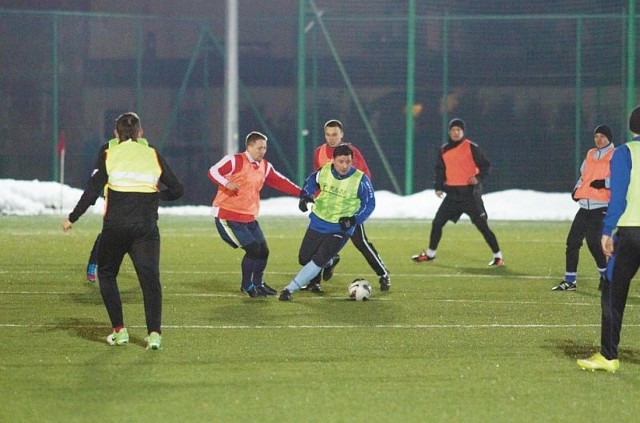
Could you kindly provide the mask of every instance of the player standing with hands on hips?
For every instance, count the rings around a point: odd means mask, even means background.
[[[572,194],[572,198],[579,203],[580,208],[575,216],[566,240],[565,267],[565,275],[563,281],[551,290],[556,291],[575,291],[577,286],[577,271],[579,260],[579,253],[584,239],[595,261],[601,278],[605,276],[607,262],[600,241],[602,233],[603,219],[607,212],[607,208],[610,197],[609,183],[610,167],[610,161],[614,151],[611,129],[605,125],[600,125],[594,129],[594,141],[595,147],[589,150],[580,168],[581,174]]]
[[[161,349],[162,293],[159,271],[160,237],[157,224],[159,200],[175,200],[183,196],[183,186],[166,161],[155,149],[145,143],[137,142],[143,133],[138,115],[131,112],[119,115],[116,121],[115,134],[119,141],[117,145],[104,145],[100,151],[97,166],[75,208],[62,223],[63,230],[67,233],[86,210],[105,192],[105,211],[98,249],[98,277],[101,295],[111,321],[113,332],[106,339],[110,345],[128,345],[129,335],[124,323],[122,304],[117,282],[117,277],[125,254],[129,255],[134,266],[142,291],[148,336],[146,338],[148,349]]]
[[[578,366],[586,370],[602,370],[613,372],[619,369],[618,348],[624,313],[631,281],[640,267],[640,106],[636,106],[630,115],[629,128],[633,136],[632,140],[615,149],[610,164],[610,183],[611,197],[607,213],[604,219],[601,244],[604,253],[608,258],[606,277],[601,283],[601,332],[600,351],[589,358],[577,360]]]
[[[491,165],[482,150],[474,143],[464,137],[465,124],[462,119],[454,118],[449,123],[449,142],[442,146],[439,152],[435,168],[435,193],[441,199],[446,192],[444,199],[435,215],[432,225],[428,249],[417,255],[413,256],[412,260],[418,263],[433,261],[436,257],[437,248],[441,238],[444,225],[450,220],[456,223],[463,213],[468,215],[473,223],[481,233],[492,251],[493,257],[488,266],[504,266],[504,260],[495,235],[488,226],[487,215],[482,198],[482,188],[481,181],[490,173]]]

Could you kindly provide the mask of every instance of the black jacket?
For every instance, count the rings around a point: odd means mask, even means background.
[[[159,180],[160,186],[159,192],[153,193],[120,192],[109,190],[106,194],[106,207],[103,226],[107,227],[157,221],[159,200],[170,201],[180,198],[184,192],[182,183],[173,172],[164,158],[154,149],[162,172]],[[108,181],[108,175],[106,169],[106,151],[108,147],[108,142],[101,149],[92,175],[88,182],[85,190],[73,211],[69,215],[69,221],[74,222],[78,220],[103,192]]]

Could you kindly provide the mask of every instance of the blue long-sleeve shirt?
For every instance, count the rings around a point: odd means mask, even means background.
[[[604,219],[603,230],[603,235],[611,236],[620,218],[626,209],[627,203],[626,197],[630,181],[630,177],[632,166],[631,154],[628,146],[625,144],[616,149],[613,154],[610,164],[611,174],[610,179],[611,197],[607,213]],[[640,141],[640,136],[633,138],[633,141]]]
[[[363,174],[358,189],[358,196],[360,200],[360,208],[354,215],[357,225],[362,224],[371,214],[375,208],[375,197],[373,187],[369,178]],[[332,233],[343,232],[339,223],[331,223],[320,218],[312,211],[309,216],[310,220],[309,228],[320,233]],[[318,170],[309,176],[305,181],[303,188],[305,195],[313,198],[320,189],[318,182]],[[346,179],[355,173],[356,169],[352,167],[345,175],[340,175],[332,165],[331,171],[333,176],[337,179]],[[355,225],[346,232],[350,237],[355,230]]]

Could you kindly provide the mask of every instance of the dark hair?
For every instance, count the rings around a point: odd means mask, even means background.
[[[340,129],[341,131],[343,130],[343,126],[341,122],[339,120],[335,119],[330,119],[332,120],[328,120],[324,125],[325,130],[328,127],[336,127]]]
[[[252,131],[246,136],[245,141],[245,146],[253,145],[256,141],[261,140],[261,139],[266,141],[268,140],[267,136],[257,131]]]
[[[353,157],[353,151],[349,146],[345,144],[342,144],[334,148],[333,154],[333,158],[335,158],[339,156],[349,156]]]
[[[133,112],[128,112],[120,115],[116,120],[116,130],[118,133],[120,141],[124,141],[129,139],[136,140],[141,127],[140,120],[139,116]]]
[[[636,106],[633,110],[630,115],[629,122],[629,128],[632,133],[636,134],[640,134],[640,106]]]

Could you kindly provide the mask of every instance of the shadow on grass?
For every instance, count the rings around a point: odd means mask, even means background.
[[[438,265],[439,268],[455,270],[459,272],[464,274],[485,276],[508,277],[527,277],[538,276],[531,273],[518,272],[511,269],[507,265],[499,267],[492,267],[488,266],[484,267],[468,267],[460,266]]]
[[[600,299],[601,293],[596,287],[592,288],[582,289],[579,286],[578,289],[572,293],[581,296]],[[640,305],[640,296],[635,296],[629,295],[627,299],[626,304],[628,306],[633,305],[631,306],[636,306]]]
[[[70,317],[60,319],[56,325],[41,329],[41,331],[46,333],[62,331],[67,333],[72,336],[92,342],[107,345],[106,338],[110,333],[111,328],[109,322],[99,322],[93,319],[85,318],[77,318]],[[130,333],[130,338],[129,343],[146,347],[146,342],[141,338]]]
[[[72,302],[79,304],[102,305],[103,302],[98,285],[87,284],[87,289],[83,292],[74,292],[67,295]],[[142,301],[142,295],[139,287],[130,287],[126,289],[120,289],[121,300],[123,304],[128,303],[137,303]]]
[[[578,342],[568,339],[563,339],[561,340],[551,340],[551,344],[549,348],[554,351],[558,352],[567,357],[576,359],[588,357],[599,350],[599,346],[595,346],[591,343],[583,342]],[[625,363],[636,364],[640,364],[640,350],[621,348],[619,351],[619,359]]]

